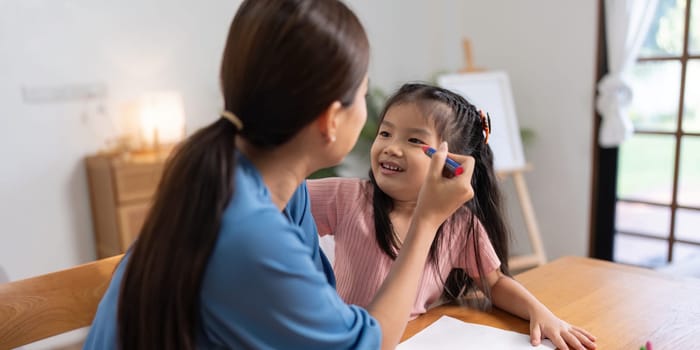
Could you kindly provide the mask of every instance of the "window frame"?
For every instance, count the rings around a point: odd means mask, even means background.
[[[614,261],[614,243],[616,234],[666,241],[668,246],[666,257],[667,262],[672,262],[674,257],[674,246],[676,242],[693,245],[700,247],[700,243],[676,238],[676,221],[678,209],[690,210],[700,212],[700,207],[681,205],[677,202],[680,174],[682,141],[684,136],[700,137],[700,132],[684,132],[682,122],[684,112],[686,81],[688,66],[691,61],[700,61],[700,55],[690,55],[689,51],[691,15],[693,0],[686,0],[683,48],[680,56],[650,56],[637,59],[637,62],[653,62],[676,61],[681,63],[680,93],[677,106],[676,131],[644,130],[636,130],[635,135],[665,135],[674,137],[675,146],[673,169],[672,195],[670,204],[627,198],[617,197],[617,187],[619,148],[601,148],[598,143],[601,116],[596,112],[594,119],[592,195],[591,226],[589,256],[610,261]],[[670,209],[670,219],[667,238],[639,232],[617,230],[615,220],[616,208],[618,202],[651,205]],[[598,33],[598,46],[596,83],[608,72],[607,57],[607,48],[605,34],[605,17],[604,0],[599,0]]]

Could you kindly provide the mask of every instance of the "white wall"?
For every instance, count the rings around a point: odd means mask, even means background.
[[[464,33],[472,38],[478,63],[492,69],[505,69],[510,75],[520,126],[534,129],[537,134],[535,142],[526,152],[526,157],[534,166],[534,171],[526,176],[549,259],[565,255],[586,255],[588,251],[589,223],[592,164],[593,109],[596,51],[597,1],[569,1],[547,0],[521,1],[464,1],[464,13],[469,20],[463,22]]]
[[[95,258],[83,157],[94,152],[120,132],[120,105],[146,91],[176,88],[183,93],[190,131],[212,120],[221,106],[217,80],[220,55],[230,19],[240,1],[209,0],[206,5],[182,0],[98,2],[83,0],[3,0],[0,4],[0,182],[0,264],[13,280],[72,266]],[[459,69],[462,65],[461,36],[471,37],[478,65],[509,71],[521,126],[537,129],[537,142],[525,152],[536,168],[527,178],[550,258],[568,254],[585,255],[588,239],[593,87],[595,56],[596,4],[592,1],[487,1],[351,0],[349,5],[356,10],[367,28],[372,46],[371,83],[390,91],[406,80],[427,80],[437,71]],[[100,98],[33,104],[23,101],[22,87],[69,86],[88,84],[106,87],[106,94]]]
[[[370,79],[371,84],[379,86],[389,92],[410,80],[429,80],[437,71],[458,69],[462,61],[460,36],[462,31],[461,22],[466,18],[460,15],[460,0],[421,1],[417,0],[408,1],[402,0],[348,0],[349,6],[354,9],[363,22],[369,35],[372,48],[371,56]]]
[[[190,130],[214,119],[220,107],[217,76],[220,57],[230,20],[239,1],[207,1],[207,6],[196,6],[192,1],[148,1],[126,0],[109,2],[82,0],[3,0],[0,4],[0,141],[0,264],[13,280],[72,266],[95,258],[90,211],[83,157],[96,151],[121,132],[120,111],[123,105],[143,92],[174,89],[182,92]],[[96,99],[77,98],[36,104],[25,102],[22,88],[102,86],[106,92]]]

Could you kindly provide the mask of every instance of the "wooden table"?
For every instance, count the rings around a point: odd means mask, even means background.
[[[585,328],[596,336],[598,349],[638,349],[649,339],[654,346],[654,350],[673,349],[700,349],[700,280],[669,276],[654,271],[586,258],[574,257],[564,257],[516,276],[519,281],[558,316],[568,322]],[[488,313],[453,305],[444,305],[430,310],[408,324],[402,340],[408,338],[437,320],[443,314],[466,321],[529,334],[529,322],[496,309]]]

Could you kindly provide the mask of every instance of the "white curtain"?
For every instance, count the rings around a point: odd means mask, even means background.
[[[647,35],[650,23],[656,11],[658,0],[605,0],[605,19],[608,61],[608,74],[599,81],[597,86],[598,94],[596,104],[597,110],[602,116],[602,121],[599,132],[599,146],[606,148],[618,146],[633,134],[633,126],[628,114],[628,108],[632,100],[633,93],[626,79],[626,75],[637,59],[640,47]]]

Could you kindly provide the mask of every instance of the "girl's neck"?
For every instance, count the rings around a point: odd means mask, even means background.
[[[401,245],[405,239],[413,214],[416,205],[416,201],[400,201],[394,200],[394,205],[392,210],[389,215],[392,225],[394,232]]]
[[[392,213],[401,217],[411,217],[416,207],[417,201],[400,201],[393,199],[393,206]]]

